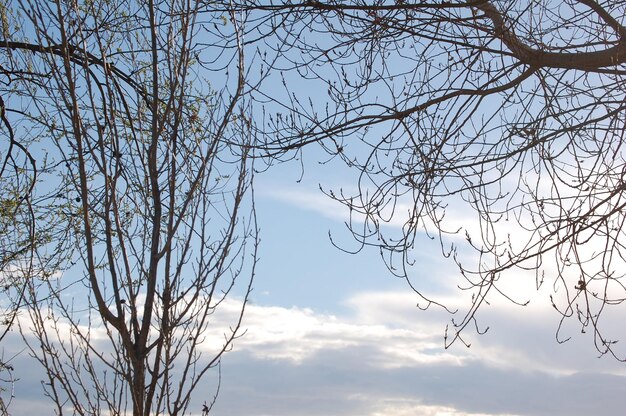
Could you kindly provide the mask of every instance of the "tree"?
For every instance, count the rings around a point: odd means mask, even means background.
[[[19,147],[30,164],[30,194],[18,188],[6,204],[21,202],[26,194],[32,227],[28,241],[43,241],[30,246],[32,268],[20,270],[29,314],[20,316],[19,325],[31,353],[46,369],[45,394],[53,400],[56,414],[186,414],[194,390],[236,339],[252,284],[258,239],[252,195],[252,155],[249,147],[230,146],[228,142],[251,143],[250,121],[246,116],[244,51],[240,15],[215,11],[203,2],[172,1],[161,4],[150,0],[18,1],[2,7],[1,73],[5,78],[0,91],[11,123],[10,144]],[[233,293],[239,294],[239,309],[228,328],[210,327],[217,310]],[[223,48],[222,37],[211,38],[205,27],[219,25],[225,39],[234,39],[233,48]],[[212,350],[206,341],[215,336],[222,341]],[[15,158],[10,149],[4,160]]]
[[[30,200],[31,193],[36,175],[31,155],[23,144],[15,141],[11,125],[4,114],[2,114],[3,128],[8,134],[9,142],[2,154],[3,159],[0,171],[0,235],[0,290],[2,294],[2,302],[0,302],[0,341],[4,340],[16,321],[19,309],[23,304],[26,286],[23,282],[22,276],[36,273],[34,258],[35,247],[43,242],[35,240],[45,235],[44,230],[36,236],[34,232],[35,219]],[[0,414],[4,415],[8,414],[8,406],[11,400],[14,377],[10,357],[0,357],[0,381],[4,384],[0,388]],[[5,108],[0,98],[0,112]]]
[[[537,287],[553,285],[552,304],[562,317],[557,336],[562,342],[561,325],[569,318],[578,319],[582,330],[592,330],[597,351],[625,357],[615,350],[615,340],[603,323],[608,310],[622,310],[625,298],[625,154],[626,4],[615,1],[574,0],[562,1],[364,1],[333,1],[273,2],[240,1],[236,7],[251,14],[248,35],[264,42],[263,71],[280,71],[284,94],[256,89],[254,98],[267,103],[263,142],[256,143],[269,158],[297,158],[304,147],[317,142],[333,157],[341,159],[358,173],[357,190],[328,190],[329,196],[347,206],[353,220],[348,225],[360,248],[378,246],[391,272],[405,278],[422,298],[422,308],[439,303],[413,279],[415,239],[423,230],[441,241],[442,252],[456,261],[462,277],[460,287],[472,293],[470,306],[453,323],[445,345],[461,338],[465,328],[476,323],[477,310],[495,296],[503,296],[520,305],[528,302],[510,291],[508,283],[525,271],[533,271]],[[400,234],[384,225],[402,219]]]
[[[447,344],[460,339],[466,327],[475,323],[479,308],[498,294],[523,304],[506,286],[513,271],[532,271],[538,287],[549,283],[554,287],[553,304],[563,318],[578,318],[583,329],[591,329],[599,352],[617,355],[614,341],[603,333],[606,311],[624,306],[623,196],[626,33],[623,23],[626,5],[620,2],[583,0],[384,2],[380,1],[226,2],[169,2],[163,6],[150,0],[18,1],[0,9],[3,30],[0,91],[12,129],[8,142],[21,150],[16,171],[27,178],[8,202],[26,211],[29,271],[17,280],[26,283],[29,316],[18,321],[31,350],[48,371],[47,393],[56,405],[56,412],[132,414],[185,413],[193,389],[237,336],[243,305],[221,347],[210,356],[201,348],[210,319],[241,276],[250,277],[242,292],[244,306],[253,276],[257,238],[251,189],[253,159],[297,158],[306,146],[316,143],[358,173],[357,190],[329,190],[329,195],[347,206],[354,219],[348,226],[361,248],[378,246],[391,272],[404,277],[429,306],[437,303],[413,278],[411,249],[422,230],[441,241],[442,253],[453,258],[472,297],[468,309],[454,322]],[[475,213],[476,229],[454,221],[454,208]],[[402,220],[399,235],[384,224]],[[256,112],[255,101],[267,107]]]

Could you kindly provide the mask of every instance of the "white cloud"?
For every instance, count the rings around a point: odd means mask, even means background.
[[[464,412],[451,407],[432,405],[427,405],[422,403],[418,400],[404,399],[400,398],[398,399],[386,399],[381,401],[380,405],[371,414],[371,416],[413,416],[417,415],[424,416],[494,416],[497,414],[475,413]],[[498,416],[514,416],[508,413],[506,414],[498,414]]]
[[[351,213],[353,222],[362,222],[364,218],[339,202],[332,199],[318,189],[312,190],[292,186],[288,187],[264,188],[257,193],[302,209],[316,212],[327,218],[342,222],[349,222]],[[448,204],[445,210],[445,220],[443,224],[446,230],[452,232],[460,231],[455,234],[448,234],[449,238],[466,240],[466,229],[476,241],[481,234],[479,216],[473,211],[466,210],[466,203],[461,201],[457,204]],[[383,225],[398,228],[404,227],[409,219],[409,213],[413,212],[413,203],[409,194],[398,197],[394,204],[389,204],[380,210],[381,217],[387,219]],[[520,231],[515,222],[501,221],[497,225],[499,235],[505,235]],[[422,218],[427,229],[431,231],[435,230],[434,223],[428,218]],[[348,189],[345,195],[357,195],[358,191],[344,186],[344,190]],[[335,186],[330,189],[339,188]]]
[[[233,414],[314,415],[404,416],[409,414],[453,416],[503,415],[588,414],[596,397],[602,399],[608,413],[626,404],[626,397],[621,392],[621,366],[611,359],[595,360],[586,339],[559,346],[554,340],[554,324],[544,315],[545,309],[511,308],[496,305],[488,309],[487,318],[495,321],[492,330],[485,336],[467,335],[474,342],[470,349],[458,344],[446,351],[443,347],[443,328],[448,316],[436,310],[422,312],[415,309],[413,296],[406,292],[359,293],[347,300],[351,312],[343,315],[320,314],[310,309],[251,306],[244,324],[249,332],[237,343],[233,355],[224,362],[242,363],[240,373],[237,366],[226,368],[235,387],[227,387],[219,405],[234,406]],[[270,397],[282,406],[272,407],[265,399]],[[243,394],[246,398],[243,403],[233,404]],[[253,386],[243,393],[241,383]],[[251,411],[263,407],[263,413]]]
[[[399,323],[391,324],[383,319],[368,319],[364,312],[368,305],[357,304],[360,300],[356,299],[346,302],[354,307],[355,316],[351,317],[339,317],[335,315],[316,313],[312,309],[294,307],[290,308],[267,306],[248,305],[244,320],[245,335],[236,341],[235,351],[245,352],[259,359],[286,360],[298,365],[322,351],[356,348],[374,348],[380,353],[366,365],[384,368],[394,368],[431,363],[444,363],[448,365],[460,365],[463,358],[443,350],[441,326],[433,324],[408,327]],[[238,310],[239,304],[231,299],[229,304],[223,304],[223,311],[234,313]],[[222,338],[216,336],[207,344],[207,348],[215,348]],[[230,321],[225,313],[219,320],[224,323]],[[403,293],[396,296],[403,301],[407,299]],[[363,297],[362,301],[368,302],[367,297]],[[371,305],[375,308],[381,305]]]
[[[555,261],[555,253],[547,253],[542,257],[540,278],[544,280],[539,288],[535,271],[513,268],[503,273],[496,282],[497,290],[491,290],[487,299],[489,305],[483,304],[478,314],[480,327],[491,326],[493,333],[497,324],[500,331],[510,333],[510,339],[520,343],[524,341],[514,332],[517,328],[533,325],[520,332],[533,337],[543,337],[549,345],[556,344],[555,333],[559,324],[559,314],[553,309],[550,296],[561,310],[565,310],[568,304],[579,292],[575,289],[580,273],[575,266],[560,271]],[[428,278],[429,273],[439,273],[440,265],[430,260],[426,266],[438,268],[431,271],[425,270],[418,261],[417,265],[408,271],[419,290],[452,309],[458,308],[457,322],[471,304],[471,296],[475,291],[459,291],[458,287],[469,286],[466,280],[455,270],[437,279]],[[276,187],[265,191],[266,195],[302,209],[310,210],[335,220],[346,221],[349,213],[347,209],[318,191],[301,190],[296,187]],[[602,318],[599,323],[604,335],[611,339],[624,339],[626,335],[620,322],[626,303],[614,304],[604,308],[599,300],[591,301],[591,314],[602,310]],[[534,351],[539,357],[517,356],[515,360],[501,359],[495,353],[490,360],[499,365],[508,365],[512,362],[523,362],[526,369],[546,368],[558,374],[569,374],[574,371],[560,361],[562,353],[550,350],[560,356],[556,360],[541,351]],[[577,350],[589,357],[597,357],[590,334],[581,334],[581,326],[574,311],[573,316],[565,320],[558,339],[563,340],[571,336],[576,340]],[[475,211],[462,212],[451,202],[446,217],[446,223],[450,229],[466,228],[472,236],[479,233]],[[374,323],[385,315],[393,315],[393,319],[403,316],[414,316],[414,312],[395,313],[396,304],[390,299],[379,299],[389,308],[352,308],[359,311],[361,323],[371,315]],[[515,220],[497,222],[496,235],[502,240],[511,234],[514,244],[526,244],[531,234],[521,229]],[[479,259],[475,250],[463,250],[465,233],[461,232],[452,238],[459,248],[457,254],[461,263],[471,268],[494,260],[487,257]],[[623,287],[616,284],[605,285],[605,280],[599,280],[588,285],[602,297],[605,293],[609,299],[621,299],[624,295]],[[583,247],[579,247],[582,255],[592,256],[603,251],[600,240],[592,240]],[[439,314],[437,330],[440,335],[449,318]],[[358,300],[359,295],[353,296],[348,302],[372,302],[373,294],[366,300]],[[421,260],[426,247],[419,247],[413,254]],[[616,344],[617,353],[626,359],[626,346],[620,350],[621,344]],[[507,348],[517,350],[513,342],[500,339]],[[531,302],[527,307],[521,308],[512,303],[510,298],[519,303]],[[390,225],[397,227],[403,224],[404,220],[392,220]],[[588,262],[585,267],[597,266],[599,259]],[[398,212],[406,212],[409,206],[400,204]],[[585,309],[584,300],[581,296],[575,301]],[[414,306],[417,300],[412,299],[401,304]],[[432,256],[440,256],[434,244]],[[597,364],[585,364],[589,368],[595,368]],[[564,273],[563,281],[559,276],[559,271]],[[413,296],[407,288],[406,296]],[[564,349],[570,349],[570,343]]]
[[[452,316],[436,306],[426,311],[421,311],[415,306],[416,296],[408,291],[396,292],[368,292],[356,294],[344,302],[350,312],[342,316],[320,313],[307,308],[248,305],[244,321],[245,336],[237,340],[234,350],[262,360],[283,360],[299,366],[321,354],[333,351],[367,350],[372,352],[365,365],[381,369],[415,368],[427,365],[458,367],[477,364],[500,370],[520,372],[539,372],[553,376],[571,375],[581,371],[593,371],[609,374],[622,375],[625,371],[611,359],[597,360],[589,337],[576,337],[566,345],[559,345],[554,338],[558,323],[558,316],[547,303],[535,302],[526,307],[515,306],[504,302],[485,306],[479,315],[480,323],[492,326],[486,335],[478,335],[468,327],[463,338],[473,345],[468,349],[460,342],[444,350],[444,330]],[[236,301],[230,300],[222,307],[235,313],[240,305]],[[462,299],[451,296],[444,301],[452,307],[462,305]],[[230,321],[224,316],[220,319],[225,323]],[[215,337],[213,346],[222,338]]]
[[[343,222],[349,220],[349,211],[343,205],[324,194],[320,191],[310,191],[293,188],[280,187],[275,187],[271,189],[258,190],[258,193],[299,208],[316,212],[326,217],[334,220]]]
[[[367,292],[354,295],[345,301],[349,312],[342,314],[319,313],[308,308],[248,305],[243,327],[248,332],[237,340],[233,351],[224,357],[222,394],[218,400],[216,414],[233,414],[287,416],[318,416],[331,414],[341,416],[401,416],[417,414],[442,416],[588,414],[593,403],[590,398],[603,400],[608,412],[626,404],[626,395],[620,393],[623,382],[619,365],[614,360],[593,360],[593,355],[582,347],[589,340],[580,340],[563,346],[555,343],[553,336],[554,326],[543,309],[513,308],[497,305],[486,309],[485,318],[493,322],[492,330],[485,336],[468,335],[474,345],[469,349],[458,344],[447,350],[443,349],[443,327],[450,317],[440,310],[419,311],[415,306],[415,296],[408,292]],[[227,329],[241,305],[236,299],[228,299],[222,305],[222,311],[214,316],[206,352],[222,343],[222,331]],[[24,400],[24,396],[33,397],[33,392],[25,393],[19,386],[35,386],[27,367],[33,363],[20,356],[20,376],[14,409],[16,416],[37,405],[37,400]],[[197,400],[207,399],[199,390]]]

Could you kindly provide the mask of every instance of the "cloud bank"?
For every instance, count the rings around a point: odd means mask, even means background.
[[[467,336],[472,342],[471,349],[458,344],[447,350],[443,348],[443,328],[449,316],[437,310],[423,312],[415,308],[413,295],[406,292],[363,292],[346,299],[348,313],[337,315],[321,313],[305,308],[250,304],[248,308],[244,324],[246,332],[223,359],[220,395],[214,409],[217,415],[280,416],[365,416],[446,415],[450,416],[507,415],[564,415],[619,414],[626,405],[626,377],[624,365],[608,358],[596,359],[588,339],[579,337],[562,346],[554,341],[554,326],[545,311],[501,305],[490,308],[486,317],[493,327],[485,336]],[[20,372],[11,409],[14,415],[32,414],[46,408],[32,360],[22,354],[13,362]],[[212,398],[217,377],[215,372],[197,391],[190,411],[199,414],[202,402]],[[229,300],[211,325],[215,328],[228,326],[230,311],[234,313],[240,305],[236,300]],[[218,344],[221,337],[218,329],[205,345],[208,352]]]
[[[554,326],[545,311],[501,306],[489,311],[492,329],[486,336],[470,336],[473,342],[471,349],[457,344],[447,351],[443,347],[443,327],[446,318],[443,313],[417,312],[409,293],[383,293],[361,293],[347,300],[352,312],[345,316],[321,314],[309,309],[250,306],[246,321],[247,332],[224,362],[221,394],[216,406],[218,414],[275,415],[367,415],[371,416],[438,415],[558,415],[619,414],[626,405],[626,382],[623,365],[610,358],[596,359],[588,339],[578,338],[562,346],[554,341]]]

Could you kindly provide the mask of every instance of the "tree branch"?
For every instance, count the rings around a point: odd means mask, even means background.
[[[520,61],[535,67],[545,67],[569,69],[579,69],[588,71],[605,67],[616,66],[626,62],[626,29],[620,25],[601,7],[591,0],[578,0],[579,2],[589,6],[602,17],[602,19],[618,32],[620,39],[617,44],[607,49],[598,51],[569,53],[545,51],[531,48],[519,39],[508,24],[504,15],[489,1],[478,3],[474,7],[484,12],[494,25],[495,36],[503,42]]]

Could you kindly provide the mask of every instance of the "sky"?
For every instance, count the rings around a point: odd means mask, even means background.
[[[572,325],[564,332],[573,339],[564,344],[557,343],[555,336],[559,316],[551,309],[547,292],[531,293],[531,305],[522,308],[496,299],[480,312],[480,324],[489,326],[489,332],[480,336],[469,330],[466,336],[469,348],[458,342],[448,349],[444,348],[444,331],[452,316],[435,307],[424,312],[416,307],[418,299],[403,280],[391,276],[375,250],[350,255],[332,246],[329,234],[348,245],[350,241],[344,225],[347,212],[319,191],[319,183],[336,188],[348,186],[348,175],[340,169],[309,160],[302,180],[297,163],[286,163],[257,176],[256,194],[261,236],[260,258],[253,291],[243,324],[246,333],[222,359],[220,392],[212,415],[290,416],[520,415],[562,415],[619,414],[626,405],[626,365],[608,357],[598,358],[590,336]],[[412,273],[416,282],[450,306],[462,308],[467,301],[455,286],[458,276],[454,265],[442,257],[436,243],[424,238],[417,251],[417,263]],[[14,415],[45,414],[50,411],[49,403],[42,396],[38,370],[15,338],[4,343],[4,357],[16,355],[12,362],[19,370],[11,409]],[[214,371],[196,393],[191,410],[198,413],[202,402],[213,397],[217,376]],[[230,297],[216,326],[228,324],[228,311],[238,312],[240,299]],[[222,333],[216,328],[213,339],[218,345]],[[615,317],[615,327],[619,329],[619,317]]]
[[[320,164],[321,155],[307,149],[304,175],[297,160],[277,166],[256,176],[255,194],[261,235],[260,259],[253,291],[243,323],[245,334],[235,342],[233,349],[222,358],[219,395],[213,415],[278,416],[363,416],[564,415],[621,414],[626,406],[626,365],[608,356],[599,357],[590,334],[582,334],[576,324],[567,322],[562,336],[571,340],[560,345],[555,336],[560,316],[550,307],[548,286],[538,292],[532,291],[533,277],[520,272],[519,279],[512,279],[509,289],[532,302],[524,308],[496,298],[479,312],[481,328],[490,327],[484,336],[469,329],[465,336],[470,348],[459,342],[444,349],[445,328],[453,317],[441,309],[420,310],[417,305],[419,298],[403,280],[390,275],[375,248],[350,255],[333,246],[328,235],[348,249],[355,245],[345,227],[348,210],[321,193],[320,183],[327,189],[349,189],[355,182],[338,164]],[[459,275],[452,261],[443,258],[437,242],[421,236],[415,251],[416,264],[410,271],[413,282],[454,309],[469,305],[466,293],[458,291]],[[50,414],[50,404],[41,394],[40,371],[15,335],[4,341],[4,358],[11,357],[17,379],[10,409],[13,415]],[[213,337],[207,340],[207,351],[221,340],[220,328],[229,325],[228,311],[237,314],[241,300],[233,296],[224,303],[224,315],[215,318]],[[202,401],[209,401],[215,393],[217,375],[215,371],[196,392],[191,411],[199,415]],[[623,325],[621,316],[609,316],[609,326],[619,330]]]
[[[375,250],[351,256],[330,245],[328,232],[338,239],[348,236],[343,225],[347,212],[318,191],[318,183],[342,188],[345,177],[339,169],[308,162],[309,167],[300,183],[296,165],[278,166],[267,175],[258,177],[256,191],[262,242],[258,276],[244,323],[247,331],[223,361],[221,389],[214,414],[251,415],[339,415],[343,416],[466,415],[562,415],[619,414],[626,405],[626,365],[608,357],[598,358],[591,337],[573,324],[565,327],[564,335],[573,337],[568,343],[558,344],[555,335],[559,317],[551,307],[546,290],[532,295],[530,305],[522,308],[497,299],[481,311],[481,322],[491,328],[481,337],[468,330],[469,349],[460,342],[445,350],[443,335],[451,316],[440,309],[419,310],[416,306],[418,299],[405,282],[390,275]],[[424,238],[415,272],[415,279],[451,306],[467,304],[455,286],[458,274],[449,260],[443,259],[436,244]],[[615,328],[621,324],[616,316]]]

